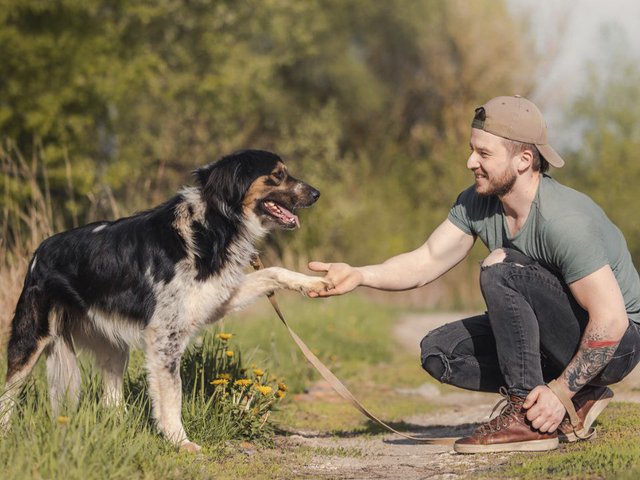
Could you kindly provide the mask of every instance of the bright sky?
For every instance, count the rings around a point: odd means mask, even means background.
[[[561,147],[561,137],[567,138],[560,131],[563,111],[583,87],[589,63],[602,66],[605,75],[607,66],[603,60],[610,54],[613,45],[624,53],[625,57],[640,59],[640,1],[636,0],[506,0],[513,13],[517,15],[523,14],[530,19],[535,42],[535,47],[547,60],[541,65],[536,91],[530,96],[544,112],[548,124],[551,143]]]

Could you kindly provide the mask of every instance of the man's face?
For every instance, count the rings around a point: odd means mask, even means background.
[[[474,173],[476,192],[482,196],[496,195],[502,197],[511,191],[517,179],[517,171],[515,166],[514,157],[509,152],[504,144],[502,138],[474,127],[471,134],[470,145],[471,152],[466,166]]]

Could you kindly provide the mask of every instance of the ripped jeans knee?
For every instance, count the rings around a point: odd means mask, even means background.
[[[447,383],[451,374],[451,370],[448,359],[444,353],[434,345],[432,344],[430,336],[428,335],[421,341],[421,362],[423,369],[435,379],[443,383]]]

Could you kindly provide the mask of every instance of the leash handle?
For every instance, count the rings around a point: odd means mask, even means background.
[[[547,383],[547,387],[553,392],[563,405],[565,408],[569,417],[572,428],[574,433],[578,439],[585,440],[591,437],[595,433],[595,429],[590,429],[590,431],[584,432],[584,428],[581,424],[581,421],[576,411],[572,400],[566,395],[564,391],[556,380],[552,380],[551,382]]]
[[[321,375],[340,396],[349,402],[359,411],[369,419],[390,431],[405,438],[415,441],[428,444],[436,444],[449,445],[453,444],[456,438],[424,438],[416,437],[400,432],[381,420],[363,406],[353,395],[348,389],[317,357],[306,345],[302,340],[291,328],[288,324],[277,302],[273,293],[267,296],[276,313],[288,331],[290,335],[308,361],[312,364]],[[251,261],[252,266],[256,271],[264,268],[259,256],[256,255]]]

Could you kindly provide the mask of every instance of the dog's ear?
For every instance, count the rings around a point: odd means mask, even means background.
[[[242,202],[247,191],[254,180],[263,175],[268,175],[275,166],[279,158],[274,154],[267,152],[248,150],[234,153],[206,166],[197,169],[194,173],[200,186],[205,202],[229,217],[242,214]]]
[[[240,213],[242,199],[247,188],[235,179],[238,177],[238,164],[220,161],[207,165],[198,169],[194,172],[200,186],[203,198],[208,205],[226,216],[230,218],[236,216]]]

